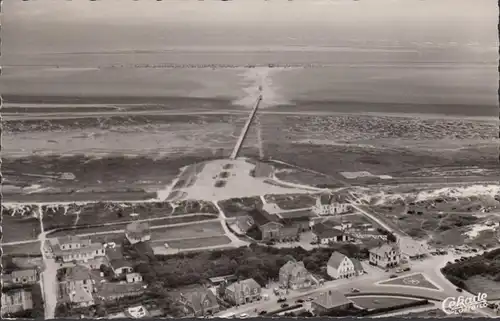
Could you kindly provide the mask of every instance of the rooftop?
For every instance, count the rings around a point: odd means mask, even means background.
[[[338,269],[338,268],[346,257],[347,256],[337,251],[336,251],[334,252],[333,252],[328,261],[327,265],[333,268]]]
[[[144,289],[144,283],[127,283],[107,282],[105,283],[101,283],[97,285],[98,296],[105,298],[109,298],[115,296],[123,294],[132,293],[141,293]]]
[[[295,275],[299,272],[302,271],[306,270],[307,271],[302,261],[298,262],[293,261],[289,261],[283,265],[280,269],[280,274]]]
[[[251,216],[254,221],[258,226],[262,226],[264,225],[272,222],[280,224],[280,220],[278,216],[271,214],[263,210],[257,209],[253,209],[249,211],[248,210],[248,215]]]
[[[246,287],[247,287],[252,290],[256,288],[261,288],[261,286],[253,279],[251,278],[236,282],[234,282],[226,288],[233,292],[237,292],[241,291]]]
[[[396,244],[389,244],[385,243],[381,245],[376,247],[369,250],[370,253],[374,253],[380,256],[384,256],[391,252],[391,251],[395,251],[397,253],[401,252]]]
[[[37,275],[37,271],[34,269],[26,269],[24,270],[16,270],[11,273],[13,279],[14,278],[26,278],[35,277],[35,279]]]
[[[337,203],[345,203],[349,200],[348,199],[347,195],[343,193],[336,193],[332,194],[330,193],[321,194],[319,199],[321,205],[329,205]]]
[[[192,308],[196,311],[202,311],[203,307],[203,303],[206,299],[207,300],[211,303],[211,306],[215,306],[218,305],[217,300],[215,295],[212,291],[208,290],[204,290],[206,291],[198,292],[192,292],[184,294],[181,293],[180,295],[185,298],[187,302],[189,302]]]
[[[313,226],[313,231],[318,237],[323,238],[330,238],[340,236],[344,234],[345,233],[333,225],[322,223],[318,223]]]
[[[333,308],[351,303],[342,293],[335,291],[327,291],[329,292],[324,292],[319,295],[313,302],[316,304],[321,306],[326,309],[331,309]]]

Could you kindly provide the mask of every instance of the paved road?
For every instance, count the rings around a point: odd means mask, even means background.
[[[306,291],[301,292],[295,291],[291,294],[287,296],[287,303],[290,304],[299,299],[305,299],[316,296],[320,293],[330,290],[347,294],[351,293],[353,287],[361,291],[355,295],[364,294],[397,295],[410,297],[419,296],[438,301],[441,301],[450,296],[456,297],[462,295],[469,297],[474,295],[464,292],[460,293],[456,291],[456,287],[452,284],[441,274],[440,268],[450,261],[459,256],[450,254],[445,256],[441,256],[431,257],[425,260],[413,262],[412,271],[406,274],[423,273],[430,280],[443,290],[437,290],[411,286],[404,286],[378,285],[374,283],[389,278],[390,273],[381,272],[367,274],[353,279],[345,280],[338,280],[326,282],[323,286]],[[254,316],[259,312],[264,310],[269,312],[280,308],[280,304],[274,298],[268,301],[262,301],[226,310],[218,314],[218,316],[227,316],[233,314],[238,315],[244,313]],[[483,309],[478,312],[486,316],[495,316],[494,312],[488,309]]]

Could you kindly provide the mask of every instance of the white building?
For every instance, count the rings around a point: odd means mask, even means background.
[[[105,251],[104,246],[100,243],[91,243],[91,239],[82,239],[76,236],[67,236],[58,239],[58,244],[55,244],[53,252],[55,257],[60,257],[64,262],[79,261],[87,262],[96,258],[105,256]]]
[[[346,195],[338,194],[331,194],[323,194],[318,197],[315,205],[313,208],[313,212],[318,215],[333,215],[338,214],[347,213],[352,209],[345,196]]]
[[[143,281],[141,274],[137,273],[130,273],[126,274],[126,279],[127,283],[139,283]]]
[[[350,258],[345,255],[337,251],[333,252],[327,264],[327,272],[329,276],[335,279],[343,279],[358,276],[364,273],[364,269],[363,269],[361,264],[358,260]]]
[[[384,244],[380,246],[374,248],[369,251],[369,260],[370,264],[378,266],[384,268],[394,267],[399,265],[401,260],[401,252],[397,244],[394,243],[390,244]]]

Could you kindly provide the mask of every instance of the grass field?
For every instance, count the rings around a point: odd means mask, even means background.
[[[419,300],[404,298],[391,297],[377,296],[365,296],[359,297],[354,298],[350,297],[349,300],[353,301],[357,305],[365,309],[371,309],[391,307],[408,303],[414,302]]]
[[[2,242],[6,243],[11,242],[30,240],[35,240],[40,232],[40,223],[38,219],[33,217],[21,216],[15,216],[3,215],[2,220]]]
[[[489,300],[500,300],[500,282],[492,280],[491,278],[485,277],[478,275],[479,276],[474,276],[470,278],[465,282],[469,290],[473,293],[486,293]]]
[[[40,256],[42,255],[40,249],[40,243],[38,242],[31,242],[33,243],[29,243],[14,245],[2,245],[2,250],[4,255],[15,255],[26,256],[30,255],[37,256],[35,255]]]
[[[124,232],[125,228],[128,223],[119,223],[121,224],[108,225],[104,226],[86,227],[77,228],[73,229],[65,229],[61,231],[57,231],[49,234],[50,237],[58,237],[66,235],[79,235],[97,233],[104,232],[119,231]],[[183,217],[173,217],[155,220],[147,222],[150,227],[186,223],[203,221],[217,218],[216,215],[205,214],[203,215],[199,215]]]
[[[185,249],[191,249],[208,247],[215,246],[230,244],[231,240],[226,236],[213,236],[211,237],[206,237],[190,239],[167,241],[168,245],[172,248]]]
[[[220,222],[208,222],[196,223],[188,225],[182,226],[159,228],[152,230],[151,237],[152,241],[167,240],[181,239],[192,238],[199,238],[216,236],[220,236],[224,234],[224,232]]]
[[[416,275],[404,276],[386,281],[385,282],[381,282],[380,284],[387,285],[399,285],[417,287],[421,287],[435,290],[439,290],[439,288],[437,287],[427,279],[424,275],[420,274],[414,274]]]
[[[274,194],[270,195],[265,195],[266,201],[270,203],[274,203],[282,209],[286,210],[297,209],[301,209],[311,207],[315,205],[316,201],[316,196],[307,194],[299,194],[277,195]]]

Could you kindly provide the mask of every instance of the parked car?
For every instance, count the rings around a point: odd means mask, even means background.
[[[456,262],[457,262],[461,261],[458,259],[453,260]]]
[[[263,310],[259,312],[259,315],[263,315],[267,314],[267,311],[265,310]]]
[[[393,278],[397,278],[397,275],[393,274],[391,275],[390,276],[391,280]]]
[[[403,271],[403,269],[402,268],[398,268],[397,270],[396,268],[396,273],[402,273]]]
[[[309,297],[305,300],[307,301],[310,302],[308,301],[313,301],[314,299],[315,298]]]
[[[359,293],[360,291],[360,290],[356,288],[352,288],[351,291],[353,293]]]
[[[239,317],[240,318],[247,318],[249,315],[246,313],[242,313],[244,314],[240,314]]]
[[[406,267],[402,270],[405,272],[409,271],[412,269],[410,267]]]
[[[456,291],[461,292],[463,292],[463,289],[460,288],[456,288]]]
[[[281,304],[281,308],[286,308],[290,306],[286,303],[282,303],[284,304]]]
[[[304,303],[304,300],[303,299],[299,299],[294,302],[298,303]]]
[[[276,301],[279,303],[285,302],[286,300],[286,298],[282,298],[284,297],[280,298]]]

